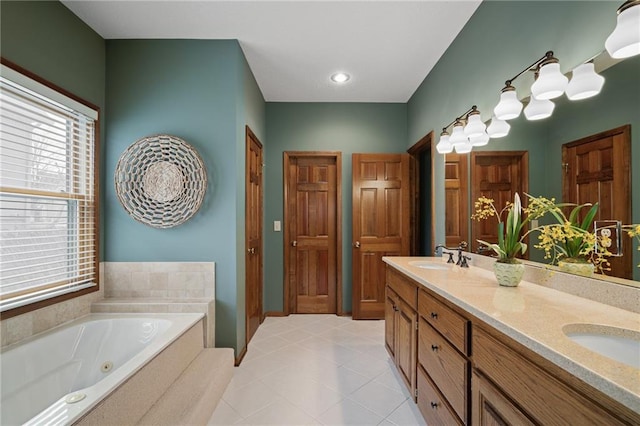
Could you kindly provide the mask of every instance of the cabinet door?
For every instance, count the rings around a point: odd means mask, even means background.
[[[397,323],[396,328],[397,337],[396,344],[396,363],[403,379],[413,395],[415,394],[416,381],[417,345],[417,313],[401,300],[397,300],[397,304],[396,319]]]
[[[391,357],[395,359],[396,355],[395,344],[395,322],[396,301],[397,297],[393,291],[387,286],[386,288],[385,305],[385,346]]]
[[[483,426],[534,425],[525,414],[505,397],[483,377],[474,372],[472,377],[473,421],[473,425]]]

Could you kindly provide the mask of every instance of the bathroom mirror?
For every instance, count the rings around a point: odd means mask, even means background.
[[[562,145],[577,140],[626,125],[631,125],[631,223],[639,223],[638,212],[640,205],[640,164],[638,160],[640,153],[640,82],[636,79],[640,72],[640,55],[621,61],[613,61],[605,51],[594,59],[596,69],[606,80],[601,93],[591,98],[579,101],[569,101],[565,96],[555,99],[555,110],[550,118],[537,121],[528,121],[522,113],[517,119],[509,121],[511,128],[509,135],[503,138],[492,139],[486,147],[474,148],[474,152],[489,151],[528,151],[529,184],[528,191],[535,196],[540,195],[562,201],[562,186],[563,172]],[[640,252],[627,244],[624,248],[624,256],[636,256],[633,260],[633,281],[599,275],[595,277],[628,285],[640,286]],[[468,217],[472,213],[474,200],[470,199],[473,191],[472,164],[468,163],[469,170],[468,181]],[[546,263],[540,250],[533,249],[537,236],[530,239],[530,260]],[[472,238],[471,227],[476,225],[469,220],[469,238]],[[531,87],[525,83],[521,87]]]

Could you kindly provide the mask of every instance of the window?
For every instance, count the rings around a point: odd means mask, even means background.
[[[0,312],[5,312],[35,304],[33,308],[97,290],[97,201],[96,196],[97,176],[95,152],[98,109],[33,78],[3,64],[0,82]]]

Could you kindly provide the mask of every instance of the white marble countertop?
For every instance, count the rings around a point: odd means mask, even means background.
[[[635,313],[524,281],[517,288],[499,287],[493,272],[474,266],[463,268],[445,263],[441,257],[383,257],[384,262],[483,321],[609,396],[635,411],[640,413],[640,370],[591,351],[569,339],[563,332],[563,327],[572,324],[592,324],[627,329],[640,333],[640,314]],[[416,260],[429,260],[447,267],[443,270],[419,268],[408,263]]]

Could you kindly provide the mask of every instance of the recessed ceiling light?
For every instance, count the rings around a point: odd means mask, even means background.
[[[350,75],[346,73],[341,72],[337,72],[339,73],[336,73],[331,76],[331,80],[336,83],[343,83],[347,82],[350,78]]]

